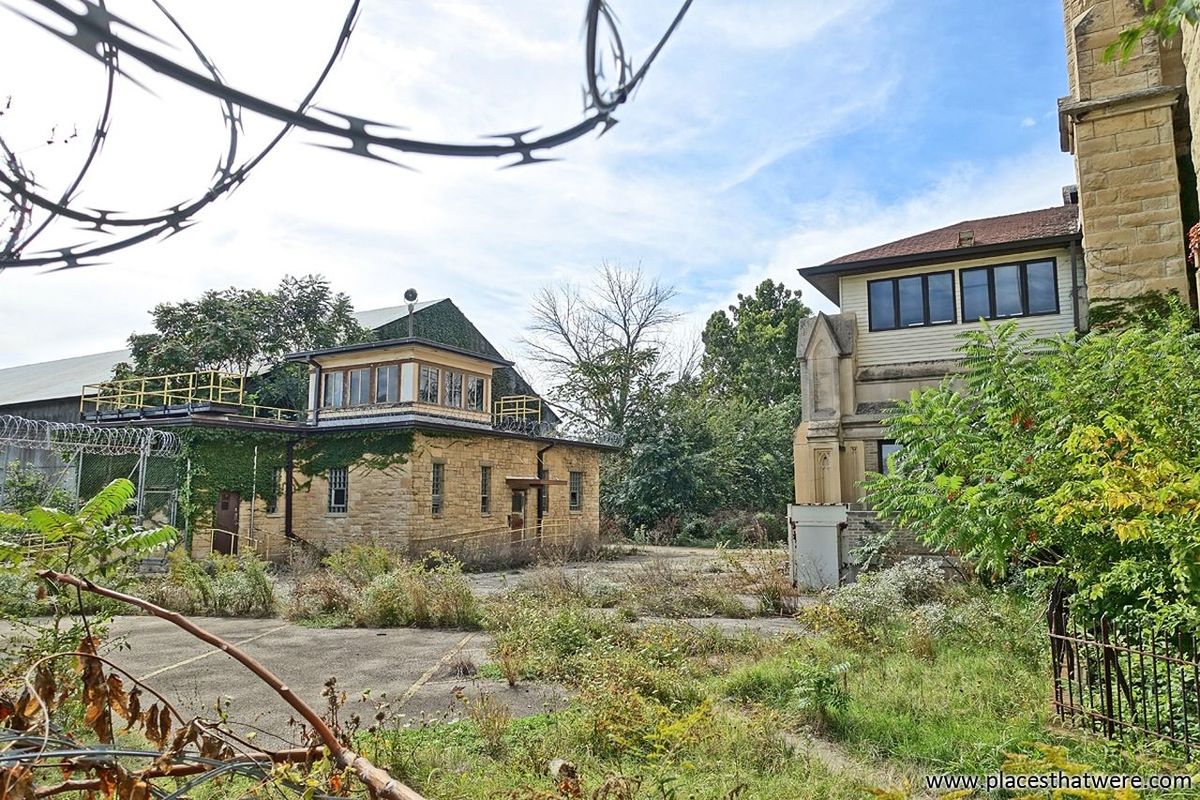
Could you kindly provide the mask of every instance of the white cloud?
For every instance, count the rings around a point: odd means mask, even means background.
[[[1035,119],[1031,116],[1027,116],[1022,119],[1020,123],[1020,127],[1024,128],[1028,128],[1033,127],[1037,124]]]
[[[270,287],[284,274],[323,273],[361,309],[396,304],[410,285],[426,298],[449,296],[504,350],[516,357],[531,292],[548,281],[584,280],[601,260],[635,263],[680,287],[686,326],[699,327],[708,313],[767,275],[796,286],[795,268],[966,216],[1046,205],[1069,178],[1069,161],[1051,152],[992,170],[962,167],[937,186],[915,187],[889,199],[825,186],[780,189],[799,158],[846,133],[886,122],[904,73],[903,51],[890,45],[883,4],[862,2],[816,6],[776,0],[753,5],[708,0],[695,6],[610,134],[563,147],[559,162],[499,171],[494,163],[403,157],[416,173],[312,147],[314,136],[292,135],[240,189],[207,209],[194,227],[173,238],[118,253],[103,267],[48,274],[13,270],[0,274],[0,366],[120,347],[130,332],[147,329],[152,305],[231,285]],[[367,4],[350,46],[318,100],[323,106],[409,127],[412,136],[458,141],[541,123],[548,130],[573,124],[580,116],[582,2],[423,2]],[[157,95],[123,83],[102,163],[81,199],[97,207],[154,210],[201,192],[223,143],[217,103],[130,67]],[[332,42],[344,6],[318,2],[212,0],[203,4],[178,4],[181,18],[233,85],[282,101],[300,98]],[[101,83],[97,67],[1,9],[0,24],[21,30],[0,55],[0,75],[11,76],[16,114],[0,118],[0,130],[35,147],[52,122],[92,127]],[[619,8],[629,51],[639,59],[675,13],[674,0],[660,0]],[[49,186],[61,181],[81,143],[29,153]],[[247,117],[243,154],[275,132],[274,124]],[[112,7],[138,22],[150,19],[143,4],[127,0]],[[67,229],[58,241],[88,241],[90,234]],[[166,37],[170,30],[158,21],[151,30]]]

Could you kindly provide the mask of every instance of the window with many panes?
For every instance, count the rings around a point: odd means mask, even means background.
[[[482,377],[472,376],[467,377],[466,400],[466,409],[474,411],[481,411],[485,410],[485,382]]]
[[[370,389],[370,368],[365,368],[349,370],[349,406],[362,406],[370,404],[371,400]]]
[[[491,479],[492,471],[490,465],[482,465],[480,469],[480,506],[481,514],[490,514]]]
[[[344,384],[345,372],[338,371],[326,373],[324,377],[324,386],[322,400],[322,406],[328,408],[341,408],[344,404]]]
[[[966,269],[960,272],[963,320],[996,319],[1059,313],[1056,263],[1053,259],[1023,263],[999,265]]]
[[[418,398],[421,403],[437,404],[439,401],[439,372],[438,368],[421,365],[419,373],[419,377]]]
[[[443,505],[444,477],[444,463],[436,462],[432,465],[431,488],[431,509],[432,515],[436,517],[442,515]]]
[[[871,331],[878,331],[955,323],[954,281],[952,271],[868,281],[868,305],[869,327]]]
[[[376,372],[375,403],[391,404],[398,402],[398,378],[399,368],[395,364],[377,367]]]
[[[328,512],[332,514],[342,514],[348,512],[348,470],[343,467],[330,469],[327,476],[329,493],[328,498]]]
[[[583,483],[583,472],[577,471],[571,471],[569,474],[569,511],[580,511],[582,507]]]
[[[446,370],[443,375],[444,387],[443,405],[458,408],[463,406],[463,373]]]

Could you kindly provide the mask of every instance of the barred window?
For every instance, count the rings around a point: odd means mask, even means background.
[[[490,513],[491,476],[491,466],[483,465],[480,469],[480,506],[481,514],[486,514]]]
[[[327,478],[329,487],[328,504],[328,512],[337,514],[348,513],[348,472],[347,468],[330,468]]]
[[[583,472],[577,471],[573,471],[569,473],[569,511],[580,511],[582,507],[583,481]]]
[[[419,401],[423,403],[436,404],[439,399],[439,372],[437,368],[426,366],[420,366],[419,391]]]
[[[459,372],[446,371],[444,375],[444,395],[443,404],[447,406],[458,408],[463,406],[463,374]]]
[[[468,378],[467,385],[467,409],[474,411],[481,411],[485,410],[485,383],[484,378],[473,376]]]
[[[398,402],[398,366],[394,364],[378,367],[376,371],[376,379],[375,402],[389,404]]]
[[[435,462],[432,466],[431,493],[431,511],[433,516],[437,517],[442,514],[443,506],[444,472],[444,464]]]
[[[349,406],[363,406],[370,404],[370,368],[361,368],[349,371]]]

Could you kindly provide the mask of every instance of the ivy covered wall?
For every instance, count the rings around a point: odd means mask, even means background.
[[[413,447],[414,434],[410,431],[349,431],[314,434],[302,437],[288,433],[194,426],[180,433],[189,469],[180,492],[180,509],[190,524],[210,518],[220,492],[236,492],[245,500],[255,497],[271,504],[278,500],[283,481],[275,481],[276,471],[286,469],[288,442],[293,442],[294,480],[301,489],[314,477],[336,467],[354,466],[357,470],[381,471],[405,462]]]

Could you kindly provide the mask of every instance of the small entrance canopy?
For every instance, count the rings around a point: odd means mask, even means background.
[[[530,477],[510,476],[505,478],[506,484],[511,490],[518,491],[522,491],[534,487],[544,486],[567,485],[567,480]]]

